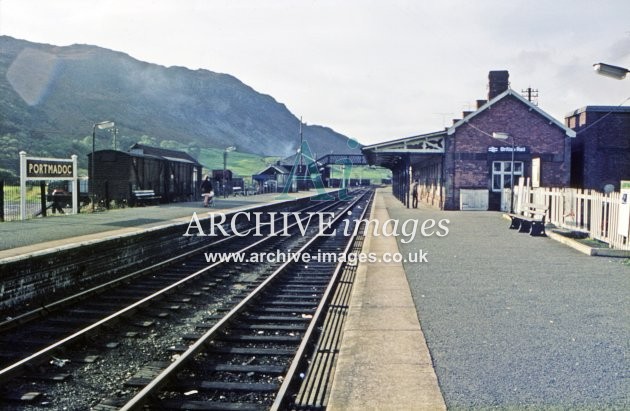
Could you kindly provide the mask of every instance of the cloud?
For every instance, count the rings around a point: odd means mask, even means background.
[[[255,0],[191,0],[184,2],[169,0],[96,0],[88,4],[78,0],[47,2],[32,0],[2,0],[0,4],[0,29],[2,33],[29,40],[61,45],[87,43],[125,52],[138,59],[168,66],[177,65],[231,74],[260,92],[270,95],[310,123],[325,125],[365,143],[438,130],[444,126],[444,112],[458,117],[462,109],[485,97],[488,70],[508,68],[513,88],[538,87],[542,108],[561,118],[567,111],[586,104],[621,101],[628,89],[620,90],[619,84],[593,75],[591,67],[594,62],[605,59],[630,66],[629,2],[625,0],[604,0],[597,2],[562,0],[551,2],[541,0],[485,1],[446,0],[441,2],[345,0],[278,0],[262,2]]]

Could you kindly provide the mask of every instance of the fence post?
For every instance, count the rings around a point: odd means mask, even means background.
[[[0,222],[4,222],[5,220],[4,207],[4,180],[0,180]]]
[[[109,183],[107,179],[104,184],[105,192],[105,207],[108,211],[110,208],[109,203],[110,205],[109,190]]]
[[[47,216],[46,203],[46,185],[45,181],[40,181],[40,196],[41,210],[42,217],[46,217]]]
[[[74,180],[73,194],[73,207],[77,206],[76,207],[76,213],[79,214],[80,212],[81,207],[80,202],[80,182],[78,178]],[[75,197],[74,193],[77,193]]]

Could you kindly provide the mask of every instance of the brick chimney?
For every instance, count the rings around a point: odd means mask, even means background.
[[[509,73],[506,69],[501,71],[490,71],[489,74],[488,100],[490,100],[504,92],[509,88]]]

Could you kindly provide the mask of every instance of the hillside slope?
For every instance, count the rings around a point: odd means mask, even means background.
[[[105,120],[114,120],[119,130],[119,149],[142,138],[178,148],[190,148],[193,155],[201,147],[221,148],[234,145],[240,151],[269,156],[287,156],[295,152],[299,143],[299,120],[286,107],[269,96],[257,92],[231,75],[177,67],[166,67],[137,60],[123,53],[86,45],[75,45],[63,47],[34,43],[0,35],[0,168],[16,169],[17,150],[25,150],[31,155],[68,156],[74,152],[82,159],[89,148],[93,123]],[[319,126],[304,126],[303,133],[313,152],[323,154],[357,152],[348,148],[348,138],[328,128]],[[98,145],[109,144],[101,141],[106,139],[101,131]]]

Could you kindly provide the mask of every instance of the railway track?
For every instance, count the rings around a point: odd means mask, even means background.
[[[53,408],[106,410],[125,409],[263,409],[286,407],[286,400],[295,392],[295,369],[291,365],[294,359],[302,360],[317,333],[322,313],[334,286],[331,282],[340,268],[336,264],[312,262],[258,263],[228,262],[208,264],[197,251],[169,260],[167,267],[153,267],[143,275],[125,279],[124,286],[109,286],[78,303],[67,304],[50,314],[18,326],[8,327],[0,335],[2,358],[0,404],[8,409],[49,409]],[[319,230],[305,231],[302,221],[294,223],[288,236],[269,235],[258,238],[229,236],[215,242],[208,250],[242,253],[247,252],[268,253],[278,249],[310,254],[347,252],[348,239],[337,229],[338,235],[329,237],[315,235]],[[351,204],[324,202],[308,208],[312,212],[335,212],[336,225],[354,207],[367,208],[367,199],[362,197]],[[7,356],[9,350],[20,355]]]

